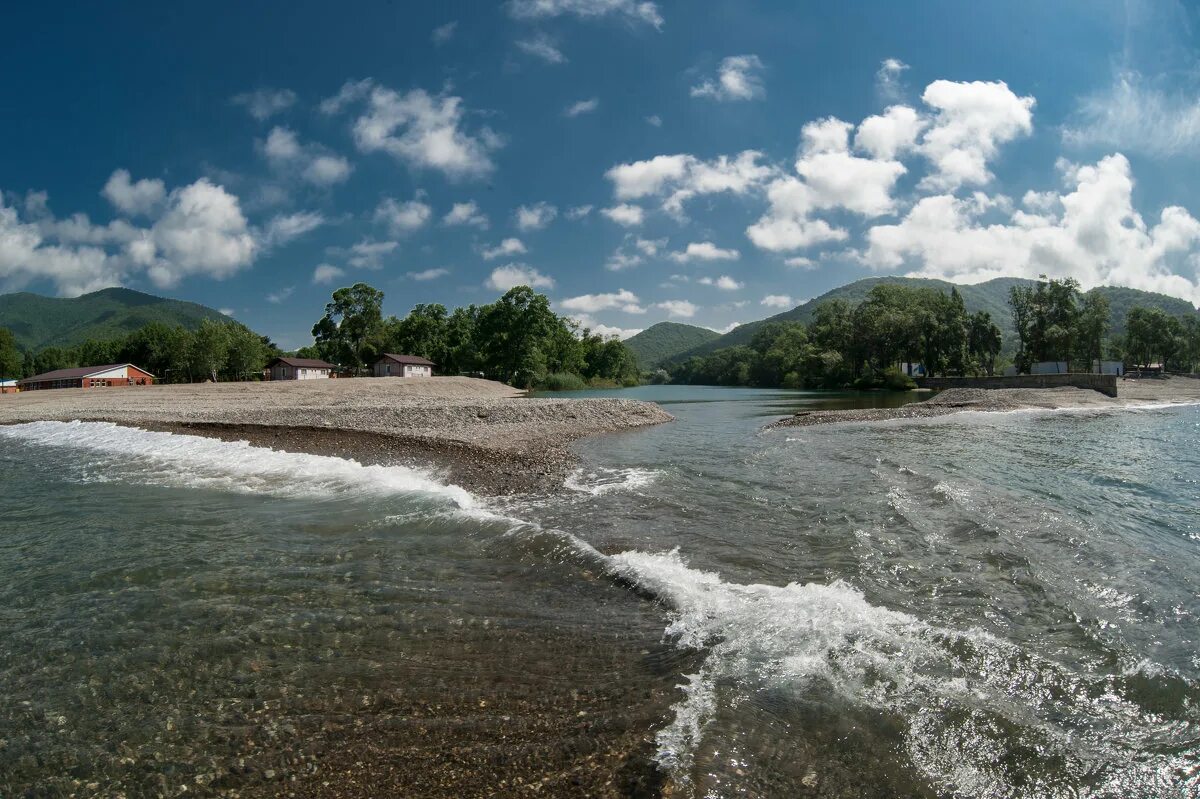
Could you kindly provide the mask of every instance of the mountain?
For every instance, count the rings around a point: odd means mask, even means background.
[[[50,346],[74,346],[88,339],[102,339],[122,336],[153,321],[181,325],[188,329],[195,329],[205,319],[229,321],[228,317],[213,309],[196,303],[163,298],[124,288],[110,288],[72,298],[53,298],[26,292],[0,295],[0,326],[12,331],[19,346],[28,350],[37,350]]]
[[[695,348],[720,338],[720,334],[706,328],[671,322],[660,322],[624,341],[629,349],[633,351],[642,369],[649,370],[656,368],[659,364],[682,352]]]
[[[1018,278],[999,278],[973,285],[962,285],[934,279],[895,277],[880,277],[863,279],[834,289],[794,308],[763,320],[743,324],[724,335],[680,352],[666,360],[676,363],[694,355],[705,355],[718,349],[748,344],[759,329],[772,322],[794,321],[808,324],[813,321],[817,307],[830,300],[841,299],[853,306],[863,301],[874,287],[881,284],[897,284],[917,288],[932,288],[947,293],[957,287],[968,312],[987,311],[1001,330],[1006,352],[1015,349],[1016,334],[1008,301],[1010,288],[1021,285],[1033,285],[1035,281]],[[1109,297],[1111,312],[1110,336],[1124,335],[1126,314],[1134,306],[1157,307],[1172,315],[1196,314],[1197,310],[1187,301],[1166,295],[1121,287],[1099,287],[1091,290]]]

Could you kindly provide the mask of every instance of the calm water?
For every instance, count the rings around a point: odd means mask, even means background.
[[[891,395],[824,395],[740,389],[648,387],[612,393],[661,401],[677,423],[581,443],[585,466],[559,495],[484,502],[432,475],[94,424],[39,423],[0,430],[0,795],[141,794],[214,793],[250,781],[317,768],[298,742],[333,719],[348,726],[402,713],[404,692],[441,691],[474,702],[532,685],[545,692],[616,684],[622,664],[644,658],[648,639],[663,649],[646,668],[674,686],[670,708],[654,717],[655,762],[680,796],[1192,797],[1200,789],[1200,408],[958,415],[925,421],[758,432],[763,423],[801,407],[842,407],[900,401]],[[637,673],[620,685],[634,717],[639,705]],[[544,652],[535,642],[552,639],[563,649]]]

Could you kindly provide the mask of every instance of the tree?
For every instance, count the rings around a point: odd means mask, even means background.
[[[1049,280],[1043,275],[1034,286],[1015,286],[1010,289],[1010,304],[1020,344],[1016,360],[1021,371],[1027,372],[1034,362],[1069,360],[1074,352],[1078,325],[1080,291],[1078,282],[1072,278]]]
[[[226,361],[223,371],[227,378],[233,380],[249,380],[259,378],[268,361],[275,353],[275,349],[265,337],[260,336],[242,325],[234,322],[226,323],[227,349]]]
[[[1082,305],[1077,316],[1076,345],[1079,359],[1085,363],[1088,371],[1092,370],[1092,363],[1095,362],[1097,371],[1101,371],[1104,342],[1109,327],[1110,309],[1108,298],[1103,294],[1094,291],[1084,295]]]
[[[384,293],[364,283],[357,283],[352,287],[336,289],[325,309],[325,314],[314,326],[312,330],[317,348],[325,359],[356,370],[361,369],[369,357],[377,354],[368,350],[371,342],[377,339],[383,328],[382,307]]]
[[[983,311],[970,315],[968,326],[968,347],[969,355],[978,366],[990,376],[994,374],[995,362],[1002,346],[1002,337],[1000,329],[992,320],[990,313]]]
[[[189,338],[188,360],[192,376],[217,382],[219,374],[225,366],[229,351],[230,343],[229,332],[225,324],[206,318]]]
[[[477,341],[483,350],[485,367],[490,376],[523,388],[532,387],[540,377],[546,373],[546,360],[542,345],[544,340],[561,320],[551,311],[548,299],[525,285],[508,290],[497,302],[481,309],[477,325]]]
[[[25,356],[18,347],[14,336],[8,328],[0,328],[0,379],[20,377],[22,374]]]

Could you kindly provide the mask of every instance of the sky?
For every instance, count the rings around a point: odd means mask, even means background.
[[[403,315],[416,303],[481,304],[522,283],[547,293],[557,310],[602,333],[627,336],[664,319],[723,329],[768,316],[864,276],[911,274],[971,283],[1002,275],[1074,277],[1087,287],[1109,283],[1159,291],[1200,303],[1200,9],[1168,1],[758,3],[751,0],[541,0],[329,3],[298,0],[285,6],[266,2],[20,4],[6,11],[0,48],[0,290],[70,296],[116,284],[220,308],[288,349],[303,346],[333,289],[363,280],[385,291],[384,313]]]

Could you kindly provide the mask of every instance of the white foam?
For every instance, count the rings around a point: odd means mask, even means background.
[[[365,465],[343,458],[280,451],[198,436],[144,430],[105,422],[60,422],[46,421],[0,427],[0,436],[44,447],[80,450],[90,453],[95,461],[83,466],[100,480],[126,479],[137,482],[285,496],[326,496],[352,494],[416,494],[444,500],[461,510],[484,514],[478,499],[466,489],[439,481],[431,472],[402,466]]]
[[[567,489],[596,496],[619,491],[630,491],[645,487],[653,483],[659,474],[654,470],[639,468],[612,468],[602,467],[586,472],[579,468],[566,478],[564,485]]]

